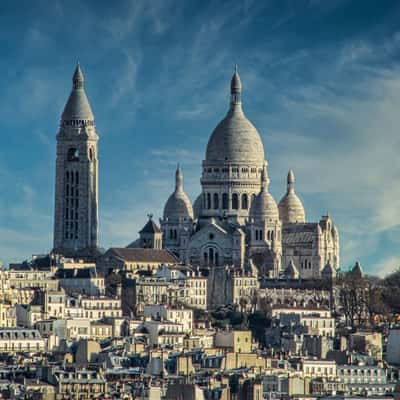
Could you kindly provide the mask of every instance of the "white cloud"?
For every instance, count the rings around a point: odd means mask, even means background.
[[[136,92],[135,94],[137,76],[140,59],[140,55],[138,51],[132,50],[125,50],[124,53],[124,58],[125,62],[121,68],[117,68],[118,70],[116,79],[113,85],[113,91],[111,99],[111,103],[113,107],[117,106],[121,100],[125,97],[131,98],[132,100],[136,99]]]
[[[392,273],[396,270],[400,268],[400,256],[391,256],[384,259],[375,266],[373,268],[371,272],[376,275],[381,276],[379,277],[384,277]]]

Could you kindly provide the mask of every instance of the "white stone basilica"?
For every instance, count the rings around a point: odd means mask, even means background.
[[[306,222],[304,208],[294,189],[294,173],[290,170],[287,179],[287,191],[278,206],[269,191],[268,164],[265,159],[263,143],[256,129],[243,113],[241,102],[241,81],[236,69],[231,82],[230,108],[225,118],[217,125],[208,142],[201,178],[202,193],[197,198],[193,206],[183,189],[183,176],[179,167],[176,173],[176,188],[166,203],[161,224],[161,233],[154,223],[150,224],[154,228],[141,230],[141,240],[133,243],[128,247],[163,247],[174,253],[182,262],[209,269],[210,272],[226,267],[235,273],[255,273],[261,277],[315,278],[321,276],[332,277],[339,268],[339,234],[329,216],[323,216],[319,222]],[[53,253],[71,256],[95,258],[99,255],[98,242],[98,137],[91,108],[84,87],[84,77],[78,64],[73,77],[73,87],[62,115],[57,140],[54,235]]]
[[[183,176],[179,166],[176,172],[175,190],[166,202],[163,217],[160,221],[163,234],[163,246],[177,255],[182,262],[209,268],[227,266],[233,266],[240,270],[252,270],[265,277],[312,278],[335,275],[339,267],[339,237],[337,229],[329,216],[323,216],[319,222],[306,222],[304,207],[294,189],[294,173],[290,169],[287,179],[287,191],[278,206],[269,191],[268,163],[265,159],[263,143],[257,130],[244,114],[241,102],[241,81],[236,69],[231,81],[230,108],[225,118],[220,122],[212,133],[208,143],[201,178],[202,191],[193,206],[183,189]]]

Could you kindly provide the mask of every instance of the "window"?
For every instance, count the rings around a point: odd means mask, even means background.
[[[241,208],[244,209],[248,209],[248,197],[246,193],[244,193],[243,195],[242,193]]]
[[[210,193],[207,193],[207,209],[211,209],[211,197]]]
[[[222,207],[225,211],[226,210],[229,208],[228,199],[228,195],[227,193],[223,193],[222,198]]]
[[[218,209],[219,207],[219,201],[218,194],[216,193],[214,193],[213,198],[213,203],[214,209]]]
[[[237,210],[239,207],[239,201],[238,194],[234,193],[232,196],[232,209]]]

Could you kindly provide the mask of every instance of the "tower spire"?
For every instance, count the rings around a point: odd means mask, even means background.
[[[78,61],[76,67],[73,77],[73,89],[83,89],[84,83],[84,77]]]
[[[62,116],[62,124],[77,126],[81,124],[85,126],[94,124],[94,116],[88,99],[85,92],[84,85],[84,76],[80,65],[78,61],[72,79],[72,90],[65,106]]]

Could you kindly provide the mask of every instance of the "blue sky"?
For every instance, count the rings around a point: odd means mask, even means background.
[[[396,1],[249,1],[66,1],[39,1],[1,2],[0,7],[1,36],[0,83],[0,128],[2,139],[0,150],[0,260],[7,262],[20,260],[51,249],[52,241],[55,140],[60,116],[71,87],[71,77],[78,59],[86,76],[86,88],[95,116],[100,139],[100,240],[103,247],[125,245],[135,239],[149,212],[161,217],[163,205],[173,188],[175,164],[179,161],[184,170],[186,191],[193,201],[200,191],[199,177],[208,137],[228,109],[229,85],[234,63],[238,63],[243,86],[243,108],[260,133],[264,143],[271,181],[270,189],[278,202],[285,190],[285,178],[289,167],[295,170],[297,192],[304,202],[308,221],[316,220],[328,211],[338,225],[341,236],[342,268],[346,269],[358,259],[369,272],[384,275],[400,265],[400,157],[400,4]]]

